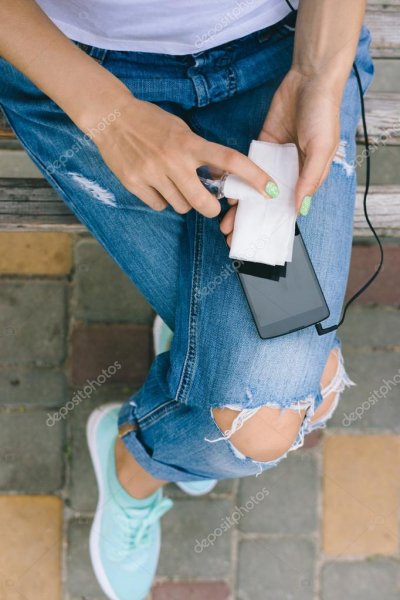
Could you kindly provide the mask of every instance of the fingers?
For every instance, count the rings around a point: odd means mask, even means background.
[[[222,233],[226,236],[226,241],[229,247],[231,246],[233,232],[235,219],[236,215],[237,207],[237,201],[232,201],[236,203],[236,204],[229,209],[225,214],[223,218],[220,223],[220,229]]]
[[[129,190],[136,195],[146,204],[155,210],[163,210],[169,203],[177,213],[184,214],[194,208],[207,217],[214,217],[218,215],[221,209],[220,204],[216,198],[206,190],[198,178],[193,168],[191,175],[183,179],[181,171],[178,175],[175,173],[170,176],[162,176],[158,178],[154,178],[151,184],[141,185],[135,180],[134,185],[130,185]]]
[[[303,216],[307,215],[311,207],[313,195],[321,185],[328,174],[332,160],[336,150],[336,144],[334,148],[330,145],[322,146],[320,145],[308,149],[305,155],[296,187],[295,194],[295,200],[296,210]]]
[[[162,211],[167,206],[167,202],[163,197],[158,191],[151,187],[143,187],[137,191],[131,192],[136,195],[146,204],[151,208],[156,211]]]
[[[173,207],[176,212],[180,214],[184,214],[191,210],[192,206],[185,197],[176,186],[174,182],[167,177],[165,177],[160,185],[159,190],[161,194],[169,204]]]
[[[288,141],[287,133],[279,131],[274,131],[274,126],[273,121],[270,126],[270,121],[268,116],[263,126],[262,130],[261,130],[257,139],[261,141],[273,143],[284,143]]]
[[[212,194],[207,191],[200,181],[194,169],[191,174],[183,178],[181,172],[179,175],[175,175],[174,180],[176,186],[182,195],[191,206],[206,217],[214,217],[218,215],[221,209],[220,203],[218,201]]]
[[[259,167],[245,155],[233,149],[211,142],[205,141],[202,145],[199,158],[204,164],[208,164],[238,176],[266,197],[275,198],[279,195],[279,189],[276,183],[264,170]]]
[[[233,231],[235,218],[236,214],[237,206],[234,206],[228,210],[224,216],[220,223],[220,228],[221,232],[225,235],[228,235]]]

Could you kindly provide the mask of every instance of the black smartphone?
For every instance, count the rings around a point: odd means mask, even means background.
[[[299,229],[296,224],[292,261],[282,266],[272,266],[244,261],[236,261],[236,269],[254,319],[260,338],[269,339],[299,330],[319,322],[327,318],[330,313],[310,259]]]

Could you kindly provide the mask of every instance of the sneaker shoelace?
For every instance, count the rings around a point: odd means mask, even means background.
[[[173,503],[169,498],[165,498],[146,509],[126,508],[115,517],[118,524],[119,530],[122,534],[120,540],[120,546],[117,552],[119,558],[127,557],[134,550],[147,547],[151,541],[151,527],[172,507]]]

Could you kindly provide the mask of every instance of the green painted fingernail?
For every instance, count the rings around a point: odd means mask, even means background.
[[[303,199],[300,210],[300,214],[303,216],[307,216],[311,207],[312,201],[312,196],[305,196]]]
[[[272,198],[277,198],[279,195],[279,189],[278,185],[274,182],[273,181],[269,181],[265,188],[266,193]]]

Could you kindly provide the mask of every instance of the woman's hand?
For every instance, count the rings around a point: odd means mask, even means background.
[[[296,209],[300,210],[305,198],[312,197],[328,175],[329,169],[338,147],[340,132],[340,107],[341,97],[330,82],[320,77],[307,77],[291,69],[278,89],[275,95],[265,122],[259,136],[259,140],[281,143],[293,142],[297,145],[300,164],[300,173],[295,192],[295,199]]]
[[[313,195],[325,179],[339,144],[340,128],[340,106],[341,96],[330,82],[319,76],[307,77],[294,70],[290,70],[276,92],[258,139],[276,143],[295,143],[298,149],[300,164],[300,174],[295,192],[296,209],[304,215],[308,213]],[[225,215],[220,224],[221,231],[227,236],[227,243],[230,245],[236,211],[236,199],[228,202],[233,205]]]
[[[207,217],[215,217],[220,211],[220,203],[201,183],[195,171],[200,165],[208,165],[240,176],[267,198],[266,186],[272,179],[247,157],[237,151],[221,145],[207,141],[191,131],[184,121],[151,103],[138,100],[129,94],[118,104],[120,116],[115,120],[94,140],[105,162],[126,188],[155,210],[163,210],[169,203],[177,213],[185,213],[194,208]]]

